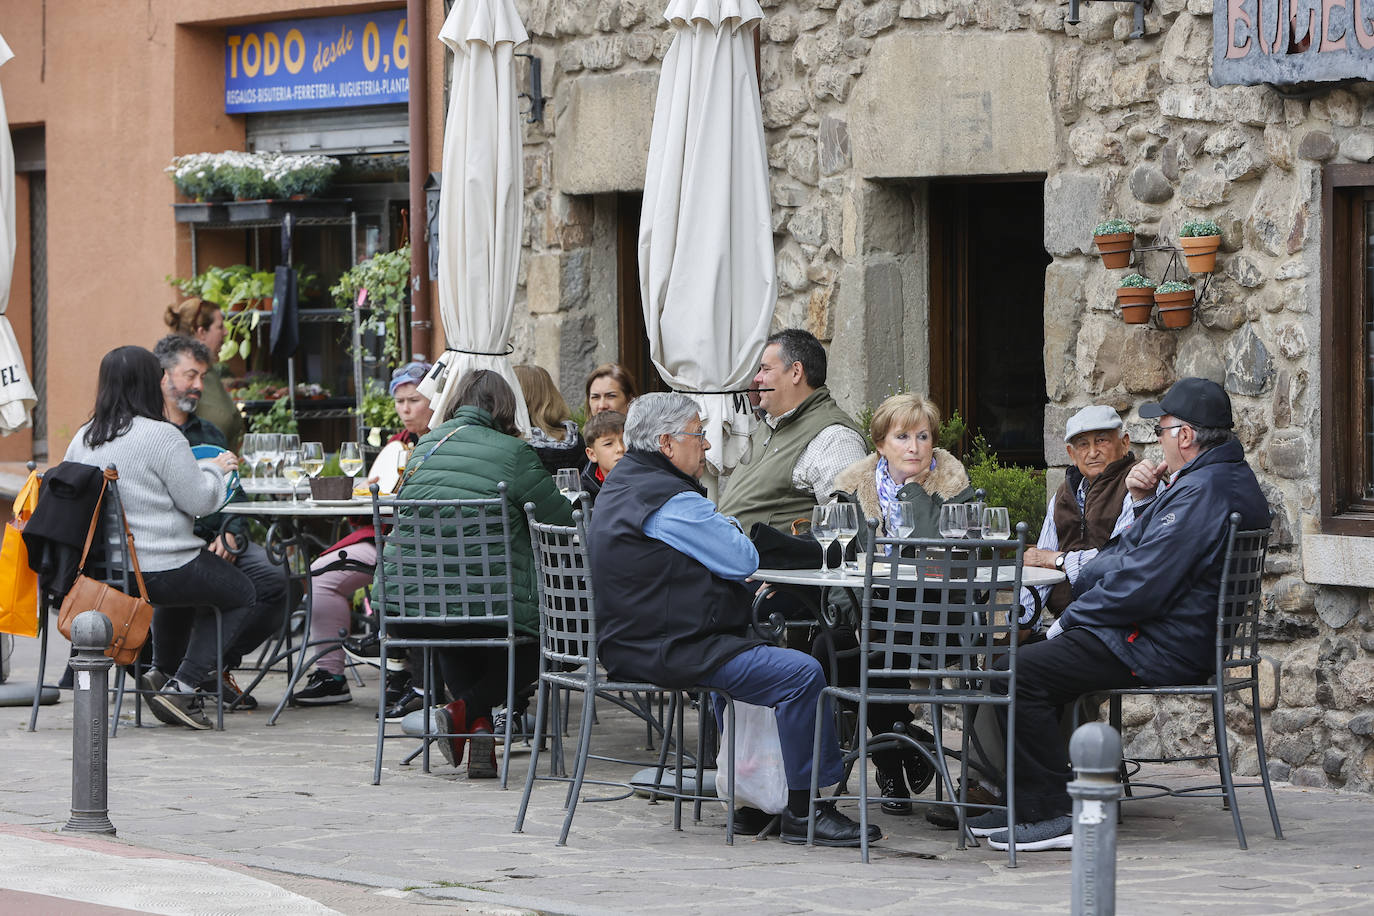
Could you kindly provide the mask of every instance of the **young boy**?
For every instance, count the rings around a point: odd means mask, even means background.
[[[586,443],[585,451],[589,461],[581,476],[582,486],[594,503],[606,475],[623,456],[626,450],[623,439],[625,415],[615,411],[605,410],[592,416],[583,427],[583,437]]]

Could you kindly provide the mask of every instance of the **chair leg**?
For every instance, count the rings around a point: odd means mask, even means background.
[[[566,845],[567,838],[579,799],[586,772],[595,717],[595,705],[591,701],[594,696],[590,693],[584,693],[584,701],[581,720],[581,729],[576,754],[573,780],[570,787],[564,820],[556,846]]]
[[[806,846],[814,846],[815,818],[815,809],[819,794],[819,762],[823,716],[835,714],[836,704],[832,696],[823,690],[817,700],[816,718],[813,730],[813,751],[811,771],[811,781],[808,796],[807,831]]]
[[[224,651],[222,616],[218,608],[212,608],[214,614],[216,630],[216,730],[224,731],[224,699],[223,695],[224,679]]]
[[[1276,838],[1283,839],[1271,783],[1267,762],[1267,755],[1264,745],[1259,700],[1257,679],[1251,686],[1251,712],[1254,728],[1260,773],[1270,815]]]
[[[532,742],[531,754],[522,798],[513,833],[522,833],[524,821],[535,781],[542,740],[545,730],[545,717],[547,710],[547,700],[550,684],[541,677],[538,682],[536,693],[536,727]]]
[[[385,689],[383,685],[378,692],[377,731],[374,766],[373,785],[379,785],[381,776],[383,749],[385,737],[386,717]],[[385,645],[382,644],[382,655],[384,656]]]
[[[116,665],[115,683],[113,687],[115,693],[114,708],[110,717],[110,738],[116,738],[118,725],[122,710],[122,704],[126,689],[126,667]],[[136,704],[138,699],[141,686],[137,681],[138,664],[136,660],[132,667],[134,674],[134,687]]]
[[[670,737],[679,701],[679,695],[675,690],[669,699],[666,716],[664,720],[665,730],[661,743],[653,783],[653,789],[657,790],[661,785],[667,762],[667,758],[673,742]],[[659,797],[659,792],[651,790],[649,804],[656,805]]]
[[[1237,801],[1230,760],[1224,713],[1224,691],[1220,684],[1213,694],[1212,705],[1215,739],[1220,775],[1227,803],[1229,804],[1240,849],[1244,850],[1248,848],[1245,838]]]
[[[729,787],[726,800],[726,845],[734,846],[734,817],[736,806],[735,753],[737,729],[736,711],[733,697],[723,694],[728,735],[726,753],[727,783]],[[704,777],[705,763],[700,753],[697,760],[697,793],[699,797],[704,796]],[[703,695],[701,706],[705,707],[706,695]],[[721,774],[717,767],[717,781]],[[717,796],[719,796],[719,782],[717,782]]]

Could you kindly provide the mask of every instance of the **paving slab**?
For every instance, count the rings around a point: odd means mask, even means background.
[[[431,772],[399,764],[412,742],[388,742],[381,785],[372,786],[377,674],[370,670],[351,704],[286,711],[275,727],[266,726],[267,712],[284,687],[284,678],[269,674],[259,692],[265,709],[228,715],[224,732],[133,726],[129,713],[109,749],[109,805],[119,844],[155,855],[146,868],[172,869],[158,857],[191,857],[200,868],[243,869],[251,878],[340,912],[405,911],[402,907],[440,905],[453,911],[591,914],[694,914],[741,906],[757,914],[958,912],[965,913],[1063,913],[1070,907],[1070,853],[1022,853],[1016,870],[987,846],[959,850],[952,833],[933,829],[920,817],[871,816],[887,835],[865,867],[854,850],[812,849],[745,837],[725,846],[723,806],[707,805],[698,824],[686,813],[682,831],[672,830],[672,805],[634,798],[579,805],[568,846],[556,847],[565,787],[542,781],[535,789],[523,835],[512,833],[530,753],[514,754],[510,790],[493,780],[471,780],[435,755]],[[1369,912],[1374,898],[1374,797],[1281,785],[1277,787],[1285,840],[1273,838],[1260,792],[1245,792],[1240,801],[1251,849],[1238,850],[1228,815],[1215,800],[1160,799],[1129,804],[1119,838],[1117,899],[1122,913],[1301,912]],[[37,732],[26,732],[28,709],[0,708],[0,755],[6,775],[0,787],[0,840],[21,829],[52,837],[65,824],[70,809],[71,707],[70,697],[42,711]],[[649,758],[642,724],[608,705],[601,713],[596,750],[619,757]],[[36,664],[33,640],[17,640],[12,681],[32,679]],[[593,763],[592,775],[625,777],[631,768]],[[1171,780],[1202,779],[1197,769],[1162,768]],[[79,889],[84,879],[65,869],[57,885]],[[129,901],[87,897],[73,899],[127,908]],[[593,785],[584,799],[611,793]],[[0,842],[0,858],[15,861]]]

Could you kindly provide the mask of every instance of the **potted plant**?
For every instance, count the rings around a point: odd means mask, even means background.
[[[301,199],[317,197],[327,186],[340,165],[339,160],[326,156],[313,154],[294,156],[277,156],[268,161],[264,169],[264,176],[272,187],[273,196],[282,198]]]
[[[1180,281],[1169,281],[1158,286],[1155,292],[1155,301],[1158,306],[1162,323],[1167,328],[1182,328],[1192,324],[1195,291],[1191,283]]]
[[[399,334],[399,317],[407,299],[410,281],[410,247],[406,245],[392,252],[379,253],[349,269],[330,290],[337,307],[345,311],[351,311],[360,294],[365,293],[363,305],[371,314],[364,314],[359,333],[374,331],[383,341],[383,359],[390,364],[397,365],[401,363],[401,342]]]
[[[1119,269],[1129,266],[1134,237],[1134,230],[1130,223],[1121,219],[1109,219],[1097,225],[1093,232],[1094,241],[1102,257],[1104,266],[1111,269]]]
[[[1186,220],[1180,231],[1180,244],[1184,251],[1188,268],[1191,273],[1210,273],[1215,269],[1216,253],[1220,244],[1220,228],[1217,223],[1210,219]]]
[[[1155,301],[1155,282],[1138,273],[1132,273],[1123,279],[1117,293],[1117,298],[1121,307],[1123,321],[1132,324],[1143,324],[1147,323]]]

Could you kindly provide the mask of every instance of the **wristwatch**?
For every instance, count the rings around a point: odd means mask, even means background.
[[[1055,557],[1054,566],[1056,570],[1063,571],[1065,564],[1066,553],[1062,552]]]

